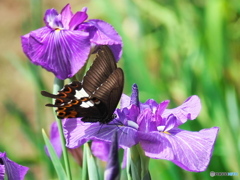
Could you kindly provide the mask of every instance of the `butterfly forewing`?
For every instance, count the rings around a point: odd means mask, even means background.
[[[83,79],[83,88],[90,94],[94,92],[100,87],[102,83],[106,81],[106,80],[115,69],[117,68],[115,60],[113,55],[109,47],[105,46],[100,46],[98,52],[94,61],[92,65],[87,72]]]

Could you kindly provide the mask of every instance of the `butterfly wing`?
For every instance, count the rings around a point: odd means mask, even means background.
[[[94,97],[100,100],[100,104],[96,106],[103,115],[97,120],[103,123],[107,123],[111,121],[113,113],[120,99],[123,90],[124,78],[122,69],[117,68],[114,56],[113,56],[112,52],[108,46],[101,46],[98,52],[96,59],[83,79],[83,87],[90,95],[90,97]],[[93,122],[93,118],[89,116],[82,119],[82,121],[89,122]]]
[[[114,56],[113,56],[112,52],[108,46],[100,46],[97,52],[96,58],[84,77],[82,82],[83,86],[83,87],[87,93],[91,95],[93,93],[101,86],[113,72],[113,71],[117,69],[117,68]]]

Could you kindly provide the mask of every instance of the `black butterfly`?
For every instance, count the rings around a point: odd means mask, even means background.
[[[59,91],[57,95],[52,94],[42,90],[41,94],[46,97],[55,98],[55,104],[46,104],[46,106],[57,107],[57,117],[61,119],[66,118],[71,118],[82,117],[82,122],[99,122],[102,124],[108,123],[113,120],[117,115],[113,114],[116,107],[120,99],[123,89],[124,80],[124,76],[123,72],[121,68],[117,68],[115,59],[112,52],[108,46],[100,46],[97,52],[97,56],[92,65],[83,78],[82,82],[78,81],[74,81],[70,84],[66,85]]]

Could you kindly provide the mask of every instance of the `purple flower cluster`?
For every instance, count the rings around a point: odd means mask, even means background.
[[[22,47],[24,52],[34,65],[38,65],[55,74],[56,77],[63,80],[73,76],[83,67],[92,51],[94,51],[94,47],[98,45],[108,45],[112,50],[116,60],[120,59],[122,52],[122,39],[111,25],[101,20],[93,19],[86,21],[88,17],[87,12],[87,8],[85,7],[80,11],[73,14],[70,6],[68,3],[62,10],[60,14],[54,9],[50,9],[46,11],[44,19],[46,26],[31,32],[23,36],[22,37]]]
[[[8,178],[8,180],[23,180],[28,170],[28,168],[24,166],[22,166],[12,161],[8,158],[7,157],[6,153],[1,153],[0,151],[0,180],[3,180],[4,178],[4,176]]]
[[[172,109],[167,109],[169,102],[168,100],[164,101],[159,104],[155,101],[151,99],[146,101],[145,103],[140,103],[138,100],[138,88],[134,84],[131,98],[125,95],[122,96],[121,109],[117,109],[115,113],[118,117],[107,125],[101,125],[97,123],[82,123],[81,118],[71,119],[65,119],[63,122],[63,126],[68,148],[76,148],[91,140],[93,141],[92,146],[92,153],[103,160],[107,160],[111,139],[114,133],[117,131],[119,147],[124,149],[129,148],[139,143],[144,151],[146,156],[156,159],[163,159],[171,161],[183,169],[190,171],[198,172],[206,170],[212,155],[213,148],[219,128],[215,127],[208,129],[204,129],[197,132],[193,132],[179,129],[179,126],[189,120],[194,120],[198,115],[201,109],[200,99],[195,95],[190,97],[179,107]]]

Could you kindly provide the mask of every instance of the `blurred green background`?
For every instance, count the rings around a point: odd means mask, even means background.
[[[153,97],[158,103],[167,99],[171,100],[170,108],[178,106],[188,97],[195,94],[201,98],[202,110],[199,117],[194,121],[188,122],[181,127],[187,130],[198,131],[204,128],[219,126],[220,130],[209,167],[205,172],[197,173],[182,170],[171,162],[163,160],[150,160],[150,171],[153,179],[211,179],[209,171],[222,172],[239,172],[239,177],[213,177],[217,179],[239,179],[240,173],[240,120],[239,116],[240,90],[240,0],[234,0],[127,0],[100,0],[96,1],[84,0],[59,1],[55,0],[20,0],[16,1],[0,0],[0,7],[1,22],[0,26],[0,70],[1,74],[0,78],[0,110],[1,114],[0,127],[0,152],[6,151],[9,158],[23,165],[31,167],[25,179],[57,179],[50,160],[46,156],[43,149],[43,141],[41,133],[42,127],[49,133],[50,126],[54,119],[51,109],[44,106],[49,100],[40,96],[40,90],[46,90],[51,91],[54,76],[40,67],[33,66],[22,52],[20,40],[20,36],[45,25],[42,20],[46,9],[54,8],[60,11],[69,2],[74,12],[81,10],[82,7],[87,6],[89,19],[101,19],[113,25],[122,37],[124,43],[123,56],[119,64],[124,70],[126,78],[124,92],[130,96],[132,83],[137,83],[140,90],[140,98],[142,102]],[[78,179],[79,169],[73,168],[75,179]],[[71,159],[72,167],[78,165]]]

